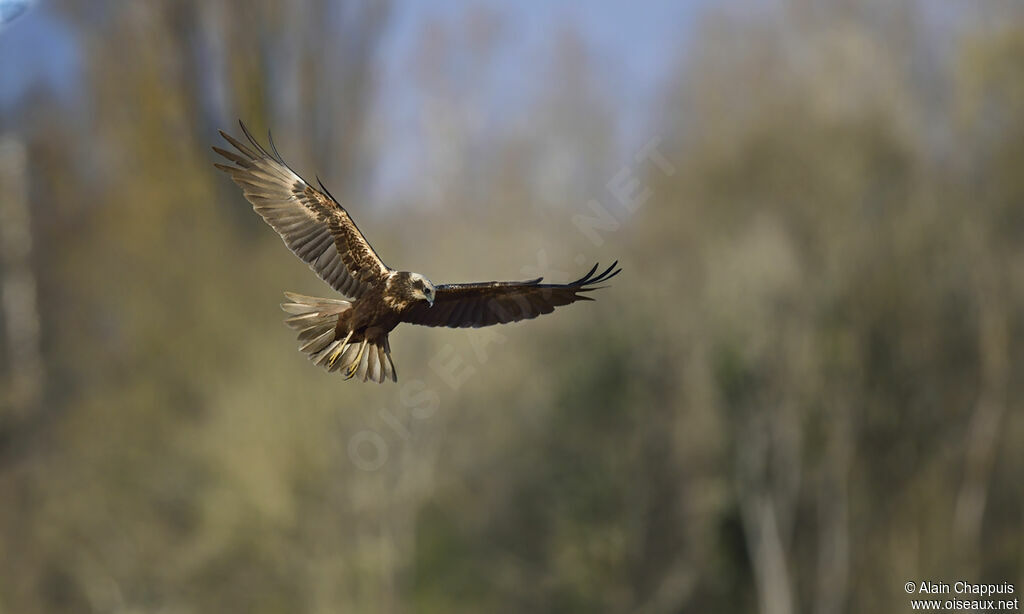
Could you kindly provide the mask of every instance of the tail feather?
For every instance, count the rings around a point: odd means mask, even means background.
[[[348,368],[355,358],[359,347],[360,347],[360,343],[352,343],[342,347],[335,355],[336,357],[334,363],[329,364],[328,369],[333,372],[343,368]]]
[[[335,333],[334,329],[330,328],[310,340],[300,347],[300,351],[305,353],[314,354],[325,348],[329,344],[334,341]],[[300,336],[300,341],[304,340]]]
[[[299,331],[300,351],[307,354],[312,362],[330,372],[344,371],[346,379],[358,377],[363,381],[372,381],[381,383],[387,379],[397,382],[397,374],[390,356],[390,348],[386,335],[371,342],[364,338],[350,343],[352,332],[342,339],[337,338],[338,317],[351,308],[351,302],[346,300],[311,297],[286,291],[285,295],[289,302],[282,303],[281,308],[292,316],[284,321],[289,327]]]
[[[368,371],[368,358],[371,353],[366,346],[367,343],[364,339],[358,354],[358,360],[353,362],[351,369],[351,373],[350,377],[355,376],[361,377],[365,382]],[[348,371],[345,375],[349,375]]]
[[[304,330],[316,325],[325,323],[326,319],[330,318],[336,322],[336,316],[351,308],[351,302],[346,300],[311,297],[285,291],[285,295],[289,302],[281,303],[281,309],[294,316],[285,320],[290,327],[295,329]]]
[[[377,354],[377,361],[379,370],[377,374],[378,378],[378,381],[382,382],[386,378],[390,376],[388,372],[388,363],[383,346],[376,346]]]
[[[341,344],[341,340],[337,340],[330,343],[327,347],[316,353],[310,355],[310,359],[318,366],[325,366],[327,369],[327,363],[330,358],[335,355],[335,352]]]

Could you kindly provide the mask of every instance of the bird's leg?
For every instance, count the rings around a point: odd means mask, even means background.
[[[354,331],[350,330],[348,334],[342,342],[328,361],[326,368],[330,371],[334,365],[343,353],[346,346]]]
[[[346,379],[353,377],[359,365],[362,355],[365,350],[367,343],[366,337],[364,336],[358,351],[355,357],[348,367],[345,374]]]

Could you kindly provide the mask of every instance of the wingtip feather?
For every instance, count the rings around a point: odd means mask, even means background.
[[[279,163],[285,164],[282,157],[278,151],[275,143],[273,139],[271,131],[268,128],[268,140],[272,153],[273,151],[274,156]]]

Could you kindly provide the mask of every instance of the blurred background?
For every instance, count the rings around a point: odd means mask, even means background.
[[[39,612],[761,612],[765,614],[909,611],[906,581],[1024,582],[1024,422],[1018,404],[1024,384],[1024,4],[994,0],[693,0],[688,2],[308,1],[4,1],[0,36],[0,614]],[[271,128],[282,155],[306,178],[319,177],[349,208],[387,263],[444,282],[545,277],[563,282],[616,257],[625,270],[595,303],[575,305],[535,321],[475,332],[401,327],[391,337],[399,385],[347,383],[308,364],[278,309],[283,289],[330,297],[331,291],[291,254],[213,164],[218,127],[236,134],[239,117],[261,135]]]

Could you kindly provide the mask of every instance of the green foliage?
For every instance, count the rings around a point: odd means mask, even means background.
[[[955,51],[925,35],[882,28],[874,17],[914,19],[910,4],[849,10],[827,3],[808,17],[796,1],[782,4],[780,20],[707,18],[652,123],[673,173],[645,160],[630,167],[651,198],[633,213],[617,205],[607,185],[633,152],[615,160],[619,115],[584,47],[568,33],[530,114],[544,133],[536,138],[472,126],[464,86],[442,75],[470,50],[440,45],[417,77],[438,128],[429,181],[378,209],[355,198],[349,207],[388,262],[445,281],[526,277],[541,248],[553,269],[575,270],[574,257],[621,258],[625,270],[597,299],[480,339],[462,331],[399,329],[392,338],[401,385],[361,387],[308,366],[276,308],[283,290],[328,293],[209,165],[213,124],[198,46],[204,26],[224,45],[230,112],[275,129],[279,146],[347,199],[367,190],[358,179],[377,159],[361,126],[373,126],[372,58],[388,11],[367,10],[349,23],[352,49],[316,44],[327,5],[317,2],[310,16],[284,18],[278,4],[157,3],[91,17],[69,3],[61,12],[81,38],[87,75],[82,113],[42,97],[4,119],[27,144],[48,391],[32,422],[0,421],[0,552],[0,612],[378,612],[685,612],[772,611],[766,604],[789,603],[795,612],[906,611],[902,582],[915,578],[1023,583],[1024,421],[1014,407],[1021,395],[1024,241],[1024,20],[1008,8],[995,35],[961,23]],[[281,39],[296,46],[299,115],[289,113],[271,78]],[[620,225],[596,248],[572,223],[590,199],[599,199]],[[369,431],[383,444],[383,464],[369,471],[353,460],[352,437]],[[437,359],[458,360],[469,376],[454,388],[439,373]],[[445,40],[460,40],[499,15],[474,14]],[[321,60],[346,87],[325,83]]]

